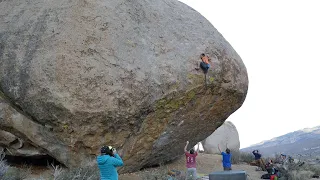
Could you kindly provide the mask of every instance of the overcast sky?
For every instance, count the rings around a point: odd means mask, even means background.
[[[297,130],[320,125],[320,1],[316,0],[263,0],[232,0],[179,0],[193,8],[199,12],[210,21],[240,55],[247,68],[249,79],[249,90],[246,100],[240,109],[230,116],[228,120],[233,122],[236,126],[238,130],[240,138],[241,148]]]

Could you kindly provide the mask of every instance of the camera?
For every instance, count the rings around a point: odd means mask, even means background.
[[[114,147],[110,146],[107,147],[112,151],[115,151],[116,149]]]

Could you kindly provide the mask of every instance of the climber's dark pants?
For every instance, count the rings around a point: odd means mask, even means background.
[[[202,69],[205,74],[207,74],[208,70],[210,66],[210,65],[204,62],[201,62],[200,65],[201,70]]]

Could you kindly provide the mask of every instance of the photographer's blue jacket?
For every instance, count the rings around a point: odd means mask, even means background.
[[[118,154],[115,154],[114,157],[112,157],[108,155],[102,155],[97,157],[97,161],[100,172],[100,179],[103,180],[118,180],[118,175],[116,167],[123,166],[123,162],[121,158]]]

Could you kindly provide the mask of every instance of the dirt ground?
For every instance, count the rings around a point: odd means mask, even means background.
[[[200,153],[197,157],[197,173],[200,175],[207,175],[212,172],[217,171],[221,171],[223,170],[222,166],[221,157],[220,155],[204,154]],[[260,180],[261,175],[265,174],[266,172],[259,171],[255,171],[256,167],[247,165],[248,164],[237,164],[232,166],[233,171],[234,170],[243,170],[247,172],[248,176],[248,180]],[[186,170],[185,165],[185,159],[183,156],[182,158],[178,160],[159,168],[166,168],[172,170],[172,169],[177,170],[184,171]],[[143,172],[140,172],[136,173],[124,174],[119,176],[119,180],[141,180],[142,178],[140,177]],[[145,170],[148,171],[154,170],[157,168],[152,169]]]
[[[220,155],[216,155],[199,153],[197,157],[197,172],[199,176],[205,176],[212,172],[219,171],[223,170],[222,166],[221,157]],[[156,171],[164,173],[168,170],[178,170],[183,172],[186,170],[185,165],[185,158],[183,155],[181,158],[171,163],[155,168],[150,168],[143,171],[127,174],[123,174],[119,175],[119,180],[143,180],[143,174]],[[260,171],[256,171],[256,167],[244,163],[236,164],[231,166],[233,170],[241,170],[246,171],[248,176],[248,180],[260,180],[261,175],[265,174],[267,172]],[[32,175],[26,180],[31,180],[38,179],[40,175],[43,179],[52,179],[50,178],[53,172],[52,168],[42,167],[32,167]]]
[[[199,153],[197,157],[197,172],[199,176],[203,176],[207,175],[212,172],[217,171],[221,171],[223,170],[222,166],[221,157],[220,155],[216,155]],[[119,180],[143,180],[142,175],[148,171],[158,171],[162,170],[166,171],[166,169],[174,170],[178,170],[183,172],[186,170],[185,165],[185,158],[183,155],[181,158],[171,163],[165,165],[161,167],[147,169],[143,171],[135,172],[137,173],[123,174],[119,175]],[[266,173],[261,171],[255,171],[256,167],[247,165],[243,163],[241,164],[232,165],[232,169],[235,170],[243,170],[247,172],[248,176],[248,180],[259,180],[262,174]],[[32,171],[32,175],[27,179],[30,180],[36,178],[40,175],[45,179],[48,179],[45,177],[49,177],[52,173],[52,169],[44,168],[46,167],[40,168],[36,168],[34,167]]]
[[[199,153],[197,157],[197,172],[199,176],[203,176],[207,175],[212,172],[219,171],[223,170],[222,166],[221,157],[220,155],[216,155]],[[158,171],[167,172],[167,169],[172,170],[178,170],[183,172],[186,170],[185,165],[185,158],[183,155],[181,158],[171,163],[165,165],[161,167],[146,169],[146,170],[128,174],[123,174],[119,175],[119,180],[143,180],[143,174],[149,171]],[[245,171],[248,175],[248,180],[260,180],[261,175],[265,174],[267,172],[255,171],[256,167],[243,163],[232,165],[232,170],[241,170]],[[39,177],[43,177],[40,179],[51,179],[53,171],[52,168],[44,167],[32,167],[32,175],[25,180],[30,180],[39,179]]]

